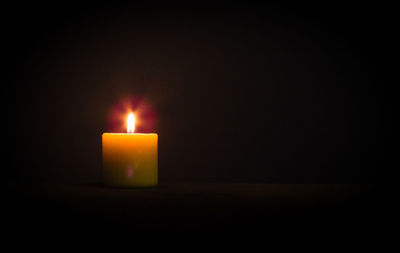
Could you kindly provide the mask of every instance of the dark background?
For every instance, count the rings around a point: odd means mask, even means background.
[[[58,242],[57,249],[71,244],[78,238],[95,248],[117,238],[132,249],[142,242],[146,247],[191,244],[222,245],[223,249],[243,244],[247,250],[260,246],[266,249],[280,237],[283,241],[279,247],[305,245],[309,248],[323,242],[320,250],[349,244],[370,249],[375,244],[380,251],[394,241],[395,199],[390,183],[395,182],[393,161],[396,157],[389,120],[398,114],[389,112],[397,98],[389,86],[396,84],[394,63],[397,29],[395,7],[382,4],[339,2],[332,4],[227,4],[129,4],[76,4],[59,2],[55,3],[17,3],[2,5],[2,48],[3,54],[2,99],[3,153],[0,199],[2,226],[7,235],[4,240],[14,247],[26,245],[50,246],[50,242]],[[126,96],[144,97],[153,106],[158,116],[158,123],[152,131],[159,133],[159,187],[145,189],[114,189],[101,186],[101,134],[108,131],[108,117],[111,107]]]
[[[362,5],[343,3],[333,5],[297,4],[268,5],[254,4],[153,5],[135,4],[127,5],[58,3],[54,5],[36,3],[21,6],[15,5],[6,6],[2,32],[6,67],[3,92],[6,138],[9,142],[6,154],[10,164],[3,175],[8,180],[66,182],[99,182],[101,178],[101,134],[107,131],[107,114],[113,103],[128,95],[144,96],[155,108],[159,121],[154,131],[159,134],[159,182],[252,182],[275,183],[376,183],[391,181],[392,173],[387,164],[387,103],[384,92],[391,69],[388,59],[395,25],[391,6]]]

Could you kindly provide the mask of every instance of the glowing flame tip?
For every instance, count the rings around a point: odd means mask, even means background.
[[[128,115],[127,122],[127,133],[134,133],[135,127],[135,117],[133,113],[131,113]]]

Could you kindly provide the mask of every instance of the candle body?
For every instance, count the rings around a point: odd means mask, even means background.
[[[120,187],[141,187],[156,186],[158,183],[158,134],[144,134],[104,133],[102,136],[103,173],[105,185]]]

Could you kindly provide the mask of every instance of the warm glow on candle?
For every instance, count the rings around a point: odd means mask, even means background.
[[[127,133],[134,133],[135,127],[135,117],[133,113],[131,113],[128,115],[127,122]]]

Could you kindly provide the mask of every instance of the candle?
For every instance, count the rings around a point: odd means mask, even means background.
[[[158,135],[154,133],[134,133],[135,127],[135,117],[133,113],[130,113],[127,118],[127,133],[103,133],[102,138],[102,145],[104,184],[109,186],[124,187],[139,187],[156,186],[158,183]]]

